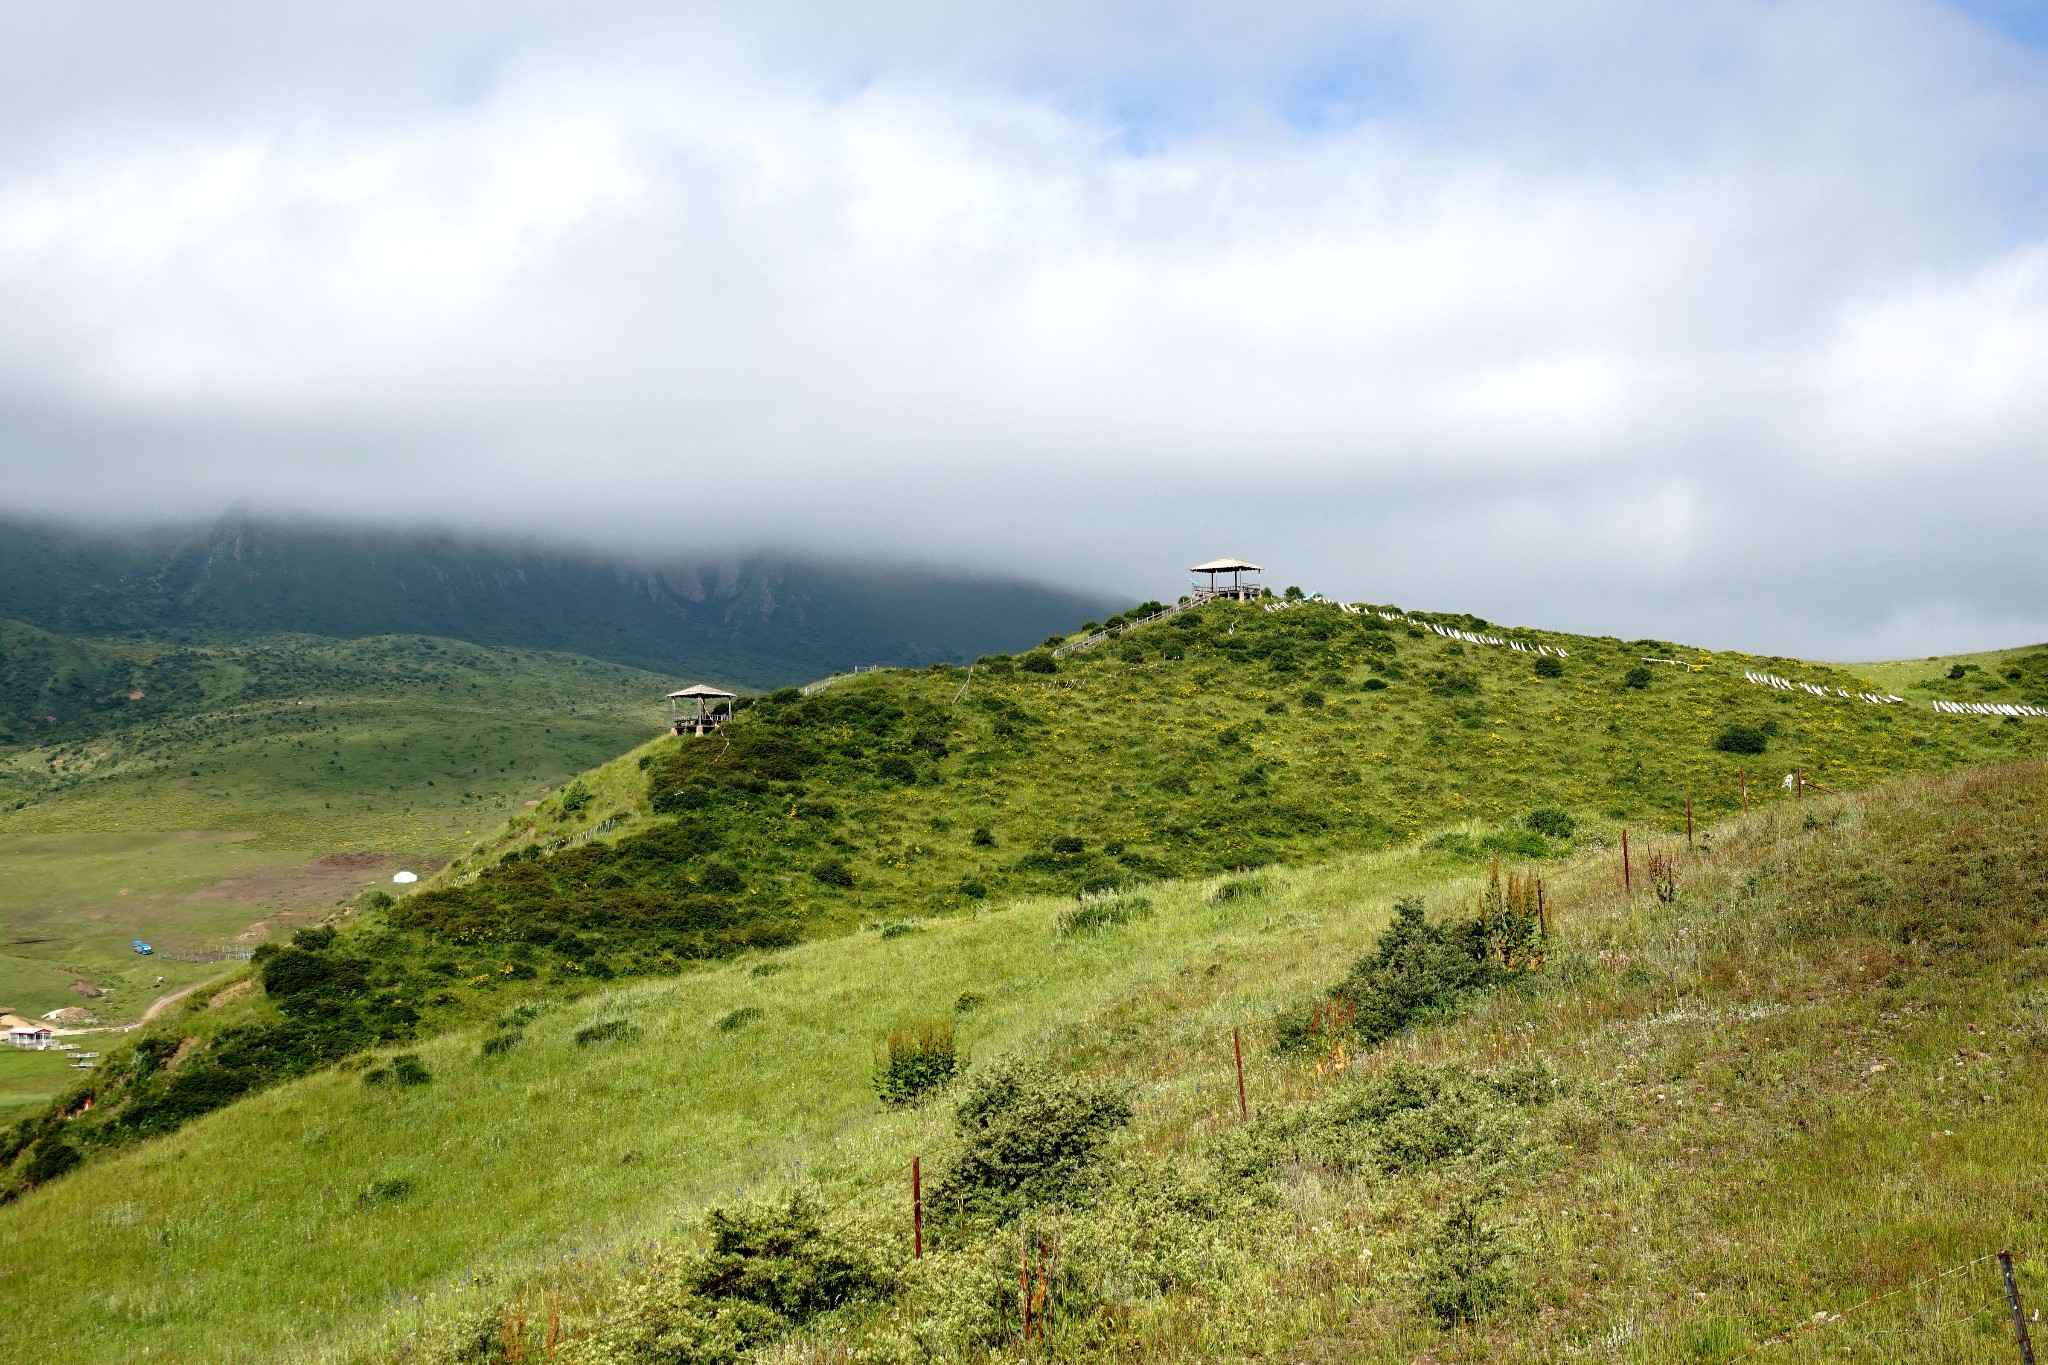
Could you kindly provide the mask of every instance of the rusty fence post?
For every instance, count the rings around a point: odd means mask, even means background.
[[[922,1220],[921,1163],[920,1157],[913,1156],[911,1176],[913,1237],[913,1260],[922,1260]]]
[[[2035,1365],[2035,1357],[2012,1266],[2013,1257],[2011,1250],[2001,1250],[1998,1255],[2023,1365]]]
[[[1630,850],[1628,832],[1624,827],[1621,836],[1622,864],[1625,893],[1632,894],[1632,875],[1630,863]]]
[[[1241,1028],[1233,1026],[1233,1040],[1235,1056],[1237,1087],[1240,1109],[1240,1122],[1248,1121],[1248,1112],[1242,1059]]]

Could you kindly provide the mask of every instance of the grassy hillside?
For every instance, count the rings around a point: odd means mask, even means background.
[[[104,532],[16,520],[0,521],[0,601],[9,615],[67,635],[215,641],[292,633],[344,638],[420,634],[487,645],[571,652],[640,668],[758,687],[800,682],[855,665],[915,665],[1020,647],[1109,606],[1099,595],[907,565],[833,564],[777,556],[629,558],[449,534],[259,520],[233,513],[211,526]]]
[[[1400,846],[1418,837],[1451,865],[1556,857],[1613,844],[1624,824],[1669,830],[1731,811],[1780,793],[1776,775],[1796,767],[1827,790],[1849,790],[1894,773],[2038,752],[2042,725],[1854,701],[1870,684],[1825,666],[1680,651],[1667,644],[1549,636],[1309,604],[1282,609],[1214,604],[1056,663],[1049,654],[986,658],[972,669],[864,674],[806,696],[790,689],[760,698],[715,737],[657,740],[551,791],[421,890],[351,926],[316,989],[293,987],[282,1017],[252,997],[221,1022],[249,1028],[187,1064],[206,1084],[112,1063],[93,1082],[102,1111],[68,1130],[86,1153],[118,1146],[372,1044],[426,1036],[489,1017],[509,980],[567,1000],[618,977],[672,974],[692,963],[869,925],[964,912],[989,900],[1034,893],[1103,894],[1123,886]],[[1814,691],[1759,686],[1758,673],[1809,683]],[[278,749],[295,773],[311,774],[297,746]],[[264,972],[314,970],[295,957]]]
[[[650,1323],[693,1338],[708,1304],[728,1326],[794,1333],[789,1359],[1057,1356],[1535,1360],[1562,1357],[1724,1360],[1778,1332],[2005,1245],[2038,1249],[2048,1230],[2029,1195],[2043,1156],[2042,1011],[2048,771],[2036,762],[1772,807],[1722,824],[1692,853],[1670,835],[1639,851],[1672,858],[1667,894],[1622,894],[1612,852],[1548,864],[1549,933],[1538,968],[1506,974],[1379,1047],[1331,1033],[1324,1048],[1276,1054],[1272,1024],[1333,988],[1381,935],[1391,899],[1420,891],[1443,923],[1476,907],[1484,883],[1445,852],[1411,848],[1147,889],[1121,922],[1081,928],[1063,897],[793,947],[526,1012],[518,983],[499,988],[504,1021],[413,1047],[428,1080],[367,1085],[362,1069],[327,1071],[203,1119],[158,1143],[85,1168],[0,1210],[17,1263],[66,1266],[73,1293],[0,1289],[0,1340],[12,1356],[66,1343],[66,1359],[475,1360],[540,1349],[552,1315],[573,1340],[560,1359],[696,1359],[638,1351]],[[949,1225],[936,1208],[926,1262],[908,1263],[905,1165],[921,1153],[933,1190],[957,1189],[977,1149],[955,1108],[1016,1056],[1053,1068],[1053,1094],[1110,1093],[1130,1106],[1024,1214],[1026,1245],[1057,1248],[1041,1339],[1020,1340],[1016,1213]],[[1997,1286],[1982,1266],[1817,1326],[1778,1358],[1981,1360],[2002,1349]],[[802,1186],[826,1212],[803,1265],[845,1290],[840,1307],[764,1315],[756,1300],[794,1272],[774,1255],[713,1258],[697,1230],[705,1208],[784,1198]],[[970,1081],[922,1105],[890,1110],[873,1097],[871,1046],[893,1026],[948,1017],[971,1056]],[[1237,1120],[1231,1028],[1245,1028],[1250,1124]],[[2048,1281],[2025,1260],[2022,1289],[2037,1303]]]
[[[980,896],[1078,890],[1396,845],[1427,834],[1464,857],[1541,856],[1615,837],[1622,823],[1682,830],[1689,796],[1697,819],[1738,811],[1797,769],[1826,788],[1847,791],[1895,774],[2042,753],[2048,722],[1945,716],[1918,705],[1870,705],[1833,694],[1873,691],[1872,681],[1840,667],[1529,631],[1482,631],[1468,618],[1387,619],[1316,604],[1276,611],[1216,603],[1053,664],[1045,655],[990,659],[974,668],[864,674],[809,697],[774,693],[713,739],[658,739],[581,779],[590,804],[568,812],[555,795],[458,864],[418,912],[492,913],[515,900],[538,916],[575,916],[581,889],[611,874],[602,851],[586,850],[539,881],[534,867],[495,868],[508,854],[553,844],[627,811],[611,842],[629,850],[634,832],[680,819],[692,833],[684,856],[736,872],[747,913],[819,928],[899,915],[958,910]],[[1563,652],[1563,659],[1440,635],[1430,624]],[[701,892],[702,874],[678,867],[660,889],[675,897]],[[1757,686],[1748,672],[1827,687],[1829,696]]]

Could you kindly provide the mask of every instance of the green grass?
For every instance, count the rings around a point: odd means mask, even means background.
[[[20,1112],[38,1107],[78,1077],[70,1070],[69,1054],[56,1050],[32,1051],[0,1046],[0,1121],[11,1120]],[[92,1042],[82,1041],[82,1050],[96,1050]]]
[[[742,873],[748,909],[789,915],[819,931],[910,912],[954,912],[985,894],[1068,891],[1379,847],[1462,828],[1448,845],[1476,856],[1573,848],[1521,825],[1536,808],[1563,808],[1582,824],[1581,842],[1616,838],[1619,824],[1682,829],[1689,795],[1696,819],[1736,812],[1794,769],[1837,791],[1866,786],[1888,776],[2048,752],[2048,722],[2012,723],[1769,690],[1743,680],[1747,668],[1857,692],[1872,682],[1836,667],[1523,630],[1511,635],[1568,649],[1562,678],[1536,677],[1531,657],[1311,605],[1279,612],[1217,604],[1065,660],[1053,676],[991,666],[863,675],[806,700],[773,695],[714,739],[662,739],[603,766],[585,780],[603,795],[582,815],[565,819],[553,798],[501,830],[449,874],[461,878],[520,848],[568,836],[625,807],[631,814],[612,842],[648,826],[647,781],[698,791],[690,806],[720,858]],[[1765,755],[1720,753],[1714,742],[1731,723],[1771,731]],[[835,889],[811,873],[824,856],[846,863],[853,886]],[[1650,665],[1647,687],[1626,685],[1645,656],[1682,657],[1684,666]]]
[[[2029,764],[1772,807],[1713,831],[1706,853],[1662,837],[1679,868],[1676,901],[1621,895],[1615,855],[1596,851],[1550,870],[1556,931],[1545,970],[1449,1022],[1402,1038],[1340,1070],[1272,1055],[1264,1022],[1335,981],[1374,940],[1393,896],[1422,890],[1441,913],[1474,902],[1479,886],[1442,853],[1402,849],[1271,871],[1265,895],[1218,899],[1214,880],[1149,888],[1152,914],[1086,936],[1061,934],[1059,898],[930,922],[917,934],[860,933],[627,986],[538,1014],[509,1051],[481,1056],[486,1029],[453,1032],[416,1048],[435,1079],[405,1090],[335,1070],[266,1093],[23,1197],[0,1215],[17,1259],[65,1266],[75,1293],[0,1295],[0,1339],[12,1355],[57,1338],[76,1360],[175,1359],[408,1359],[468,1312],[522,1299],[536,1324],[555,1301],[577,1331],[608,1313],[651,1242],[686,1247],[703,1207],[811,1184],[847,1225],[901,1251],[904,1166],[915,1151],[942,1167],[951,1145],[946,1104],[888,1111],[869,1089],[873,1044],[892,1028],[981,996],[955,1023],[977,1066],[1016,1052],[1131,1087],[1139,1103],[1118,1171],[1171,1167],[1199,1179],[1238,1142],[1229,1030],[1245,1024],[1250,1098],[1259,1116],[1305,1111],[1394,1062],[1494,1069],[1535,1059],[1560,1076],[1566,1092],[1501,1163],[1444,1162],[1403,1178],[1292,1167],[1217,1235],[1218,1258],[1176,1293],[1131,1301],[1116,1338],[1127,1358],[1243,1358],[1246,1354],[1533,1361],[1596,1347],[1605,1359],[1720,1359],[1782,1328],[2004,1245],[2039,1248],[2048,1228],[2029,1192],[2042,1159],[2048,946],[2036,911],[2048,879],[2048,770]],[[1996,1293],[1980,1268],[1946,1294],[1907,1293],[1783,1352],[1783,1359],[1979,1360],[1999,1348]],[[1511,1248],[1512,1293],[1480,1327],[1444,1330],[1416,1307],[1436,1219],[1476,1179],[1499,1190],[1487,1213]],[[830,1359],[834,1331],[890,1355],[906,1320],[938,1301],[927,1277],[893,1309],[842,1313],[805,1358]],[[1094,1225],[1121,1205],[1059,1223],[1084,1271]],[[577,1034],[613,1019],[632,1025],[619,1041],[578,1045]],[[1094,1351],[1072,1322],[1053,1354]],[[2025,1289],[2037,1301],[2048,1285],[2029,1261]],[[732,1032],[718,1025],[743,1008],[761,1015]]]
[[[291,875],[320,847],[457,860],[391,913],[346,914],[338,952],[366,962],[379,1019],[423,1013],[420,1035],[381,1049],[421,1055],[432,1083],[371,1086],[352,1063],[244,1099],[167,1137],[102,1155],[0,1213],[29,1256],[74,1264],[94,1290],[51,1309],[82,1359],[121,1359],[143,1340],[192,1360],[376,1353],[469,1307],[558,1292],[585,1324],[611,1311],[633,1246],[684,1244],[702,1207],[805,1178],[885,1228],[891,1175],[909,1149],[945,1154],[945,1108],[880,1112],[868,1075],[877,1039],[980,996],[955,1022],[973,1058],[1024,1052],[1144,1088],[1130,1159],[1214,1165],[1231,1139],[1220,1039],[1246,1023],[1268,1103],[1306,1104],[1334,1071],[1267,1056],[1268,1023],[1336,981],[1375,939],[1394,895],[1427,887],[1443,911],[1470,903],[1490,861],[1544,866],[1577,911],[1553,972],[1387,1054],[1494,1062],[1535,1050],[1571,1081],[1576,1109],[1547,1112],[1520,1162],[1496,1171],[1519,1258],[1506,1360],[1582,1345],[1627,1309],[1536,1273],[1530,1219],[1570,1170],[1572,1208],[1605,1208],[1672,1152],[1629,1145],[1651,1126],[1597,1066],[1665,1067],[1664,1013],[1764,988],[1770,999],[1707,1010],[1694,1059],[1815,993],[1812,942],[1751,926],[1795,926],[1810,903],[1835,906],[1867,959],[1881,940],[1801,858],[1840,837],[1882,885],[1914,877],[1860,821],[1867,810],[1960,821],[1939,782],[1871,800],[1791,799],[1775,778],[1795,767],[1834,790],[2042,752],[2046,722],[2011,723],[1768,690],[1743,681],[1745,667],[1847,690],[1906,690],[1867,670],[1451,623],[1569,650],[1561,677],[1539,677],[1530,656],[1325,608],[1209,607],[1034,673],[998,657],[975,667],[860,675],[810,698],[772,693],[713,738],[646,741],[651,685],[605,666],[411,640],[359,642],[255,661],[239,701],[11,758],[24,803],[0,824],[27,887],[0,905],[12,932],[82,964],[94,952],[126,1005],[145,966],[118,956],[131,926],[200,936],[228,926],[251,897],[200,892]],[[1328,1337],[1470,1354],[1416,1317],[1411,1285],[1437,1212],[1463,1174],[1446,1168],[1387,1192],[1342,1173],[1243,1197],[1218,1251],[1170,1302],[1130,1309],[1137,1354],[1225,1356]],[[1653,912],[1609,894],[1620,829],[1670,850],[1690,804],[1702,828],[1741,812],[1740,771],[1758,813],[1681,871],[1679,905]],[[273,1001],[246,990],[214,1008],[201,996],[139,1037],[167,1050],[279,1020]],[[1831,1030],[1866,1028],[1827,1002],[1810,1037],[1765,1030],[1745,1045],[1798,1056],[1766,1076],[1781,1109]],[[1303,1225],[1374,1237],[1397,1269],[1377,1288],[1358,1258],[1305,1262]],[[1075,932],[1073,897],[1143,884],[1150,913]],[[111,1133],[127,1091],[108,1075],[76,1136]],[[1779,1284],[1727,1310],[1736,1336],[1797,1296]],[[1620,1234],[1589,1221],[1557,1264],[1596,1264]],[[1601,1270],[1683,1307],[1662,1262]],[[1693,922],[1744,941],[1755,960],[1730,969],[1691,936]],[[178,826],[253,831],[259,839],[187,847],[160,834]],[[2000,660],[1997,685],[2026,700],[2038,653]],[[1721,753],[1714,740],[1733,724],[1767,732],[1765,755]],[[1795,1115],[1801,1134],[1857,1116],[1839,1095]],[[1669,1170],[1661,1198],[1710,1202],[1731,1172],[1694,1187]],[[1978,1009],[2002,1009],[1990,984],[1937,956]],[[888,1356],[894,1327],[856,1312],[842,1324]],[[2012,848],[2032,848],[2004,808],[1978,812]],[[566,783],[578,745],[616,757]],[[334,805],[342,773],[386,794]],[[938,1311],[915,1285],[887,1321]],[[770,955],[744,947],[779,935],[814,940]],[[1645,1318],[1614,1349],[1659,1340]],[[1924,688],[1983,688],[1971,673]],[[1798,1145],[1767,1159],[1800,1170]]]
[[[157,994],[218,970],[137,957],[128,945],[137,937],[173,952],[229,944],[265,920],[273,930],[331,912],[336,901],[408,864],[428,871],[577,773],[658,729],[663,678],[585,659],[403,636],[342,642],[297,637],[223,647],[114,645],[41,637],[66,664],[37,703],[53,705],[87,660],[100,691],[81,694],[103,706],[75,711],[57,739],[0,748],[0,1006],[36,1013],[82,1003],[109,1019],[131,1018]],[[16,663],[16,682],[48,667],[48,660]],[[75,979],[108,993],[90,1001],[70,992]],[[128,710],[130,685],[146,694]]]

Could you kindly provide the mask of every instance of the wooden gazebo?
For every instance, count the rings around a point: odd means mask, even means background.
[[[689,732],[701,737],[731,718],[735,693],[700,684],[693,685],[667,694],[672,713],[672,733],[679,736]],[[693,717],[681,705],[693,699],[696,704],[696,712]]]
[[[1191,595],[1196,602],[1218,599],[1251,600],[1262,597],[1265,591],[1257,576],[1262,572],[1261,566],[1237,558],[1222,558],[1195,566],[1189,571],[1194,575],[1206,577],[1206,581],[1195,581]],[[1219,581],[1224,574],[1229,574],[1229,582],[1225,584]]]

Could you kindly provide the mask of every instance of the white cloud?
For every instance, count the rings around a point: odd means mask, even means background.
[[[225,502],[462,520],[618,543],[770,542],[927,553],[1170,591],[1182,562],[1228,548],[1334,590],[1625,633],[1854,654],[1915,629],[1959,645],[2035,620],[2048,557],[2022,527],[2048,514],[2048,223],[2014,178],[2042,164],[2048,62],[1931,4],[1713,4],[1669,16],[1588,0],[1533,23],[1520,5],[1191,10],[1148,49],[1140,11],[989,9],[947,29],[918,7],[882,11],[855,31],[824,12],[761,9],[745,31],[618,6],[289,23],[256,15],[183,39],[194,77],[132,91],[124,52],[42,15],[31,33],[77,80],[0,137],[0,476],[12,506],[96,514],[206,514]],[[1401,52],[1362,122],[1306,130],[1285,118],[1292,83],[1349,79],[1342,54],[1364,34]],[[1141,128],[1105,112],[1133,85],[1174,111]]]

